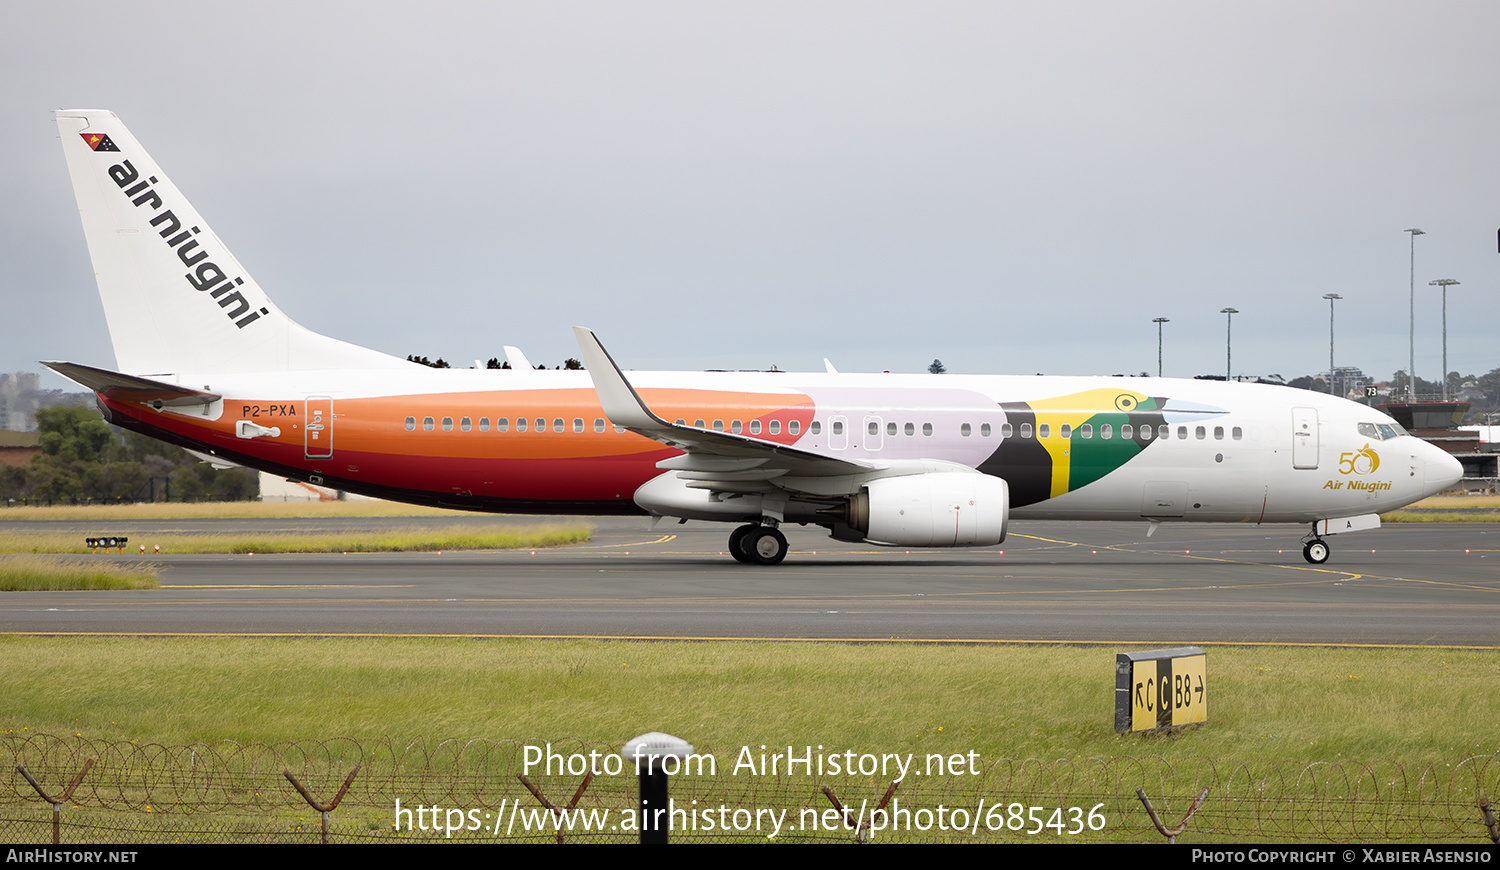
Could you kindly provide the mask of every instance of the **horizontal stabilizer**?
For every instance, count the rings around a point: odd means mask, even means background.
[[[51,369],[101,395],[120,400],[145,403],[158,403],[163,406],[201,405],[221,399],[219,394],[74,363],[54,361],[42,361]]]

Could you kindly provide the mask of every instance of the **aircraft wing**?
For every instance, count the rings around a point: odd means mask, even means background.
[[[62,375],[104,396],[133,402],[158,403],[162,406],[206,405],[223,397],[219,394],[75,363],[43,360],[43,364]]]
[[[799,478],[867,474],[876,470],[876,466],[859,461],[830,457],[737,434],[676,425],[660,418],[644,402],[591,330],[581,327],[573,327],[586,365],[606,416],[616,425],[685,452],[689,455],[666,460],[657,467],[678,471],[705,489],[748,491],[772,488],[763,483],[785,475]]]

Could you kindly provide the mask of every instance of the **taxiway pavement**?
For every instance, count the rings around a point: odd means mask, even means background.
[[[785,528],[793,550],[780,567],[741,566],[724,553],[728,525],[663,523],[650,531],[642,518],[597,518],[591,543],[549,550],[436,553],[145,557],[164,566],[160,590],[133,592],[6,593],[0,596],[0,632],[13,633],[546,636],[1105,643],[1176,645],[1230,643],[1498,646],[1500,642],[1500,524],[1405,524],[1329,539],[1334,556],[1323,566],[1307,565],[1300,554],[1301,526],[1167,526],[1148,539],[1146,523],[1015,522],[1005,545],[981,550],[907,550],[840,544],[815,529]],[[557,519],[474,517],[156,521],[104,528],[97,523],[49,523],[47,531],[130,535],[132,547],[166,531],[351,531],[476,523],[554,521]],[[38,523],[0,523],[0,535],[39,531]]]

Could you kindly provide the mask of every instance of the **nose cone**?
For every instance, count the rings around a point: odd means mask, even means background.
[[[1427,442],[1420,442],[1418,456],[1423,468],[1424,491],[1429,495],[1448,489],[1458,482],[1463,477],[1463,468],[1459,461],[1449,453]]]

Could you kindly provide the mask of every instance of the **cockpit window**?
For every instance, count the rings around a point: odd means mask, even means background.
[[[1408,434],[1398,423],[1382,423],[1378,424],[1361,422],[1357,424],[1358,433],[1363,437],[1380,440],[1389,440]]]

